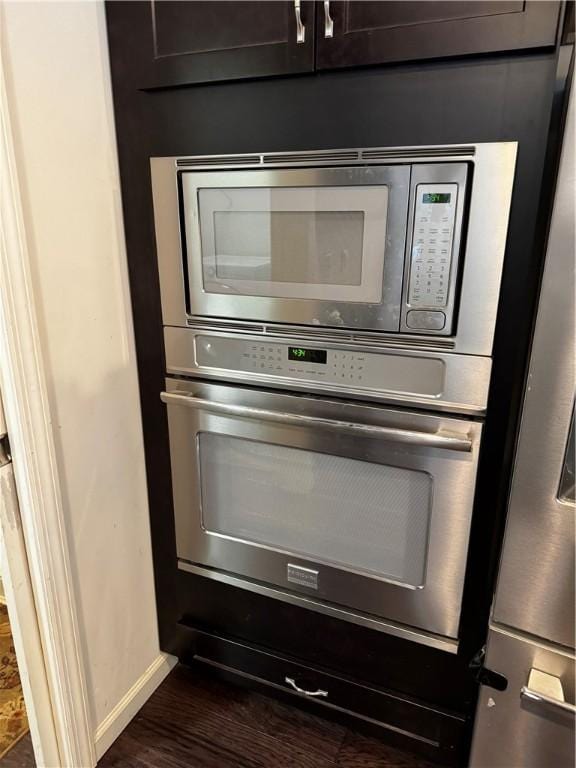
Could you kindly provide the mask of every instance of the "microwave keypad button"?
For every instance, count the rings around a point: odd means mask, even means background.
[[[410,270],[408,303],[415,307],[447,306],[447,287],[450,269],[450,261],[456,208],[457,184],[421,184],[416,187],[415,222]]]
[[[440,311],[412,310],[407,313],[406,319],[406,323],[409,328],[416,330],[441,330],[445,327],[446,318],[444,313]]]

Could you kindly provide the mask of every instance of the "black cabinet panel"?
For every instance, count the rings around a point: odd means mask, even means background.
[[[221,52],[231,49],[267,45],[284,44],[289,42],[290,34],[294,33],[291,14],[290,3],[228,2],[206,1],[186,2],[165,0],[152,6],[155,50],[155,57]]]
[[[107,2],[108,25],[129,31],[123,43],[131,51],[127,73],[134,88],[146,90],[174,86],[290,74],[311,73],[318,70],[553,46],[556,42],[561,3],[553,0],[477,0],[382,2],[358,0],[325,3],[301,0],[300,7],[303,41],[298,43],[297,7],[293,0],[211,0],[111,1]],[[328,19],[333,21],[333,37],[326,37]]]
[[[363,2],[346,2],[345,26],[347,32],[356,32],[453,20],[461,20],[484,16],[522,12],[525,5],[524,0],[498,0],[487,2],[481,0],[447,1],[381,2],[369,0]]]
[[[126,41],[135,56],[132,68],[134,73],[133,87],[144,89],[224,80],[314,71],[314,6],[309,0],[302,0],[300,12],[304,40],[299,43],[295,2],[274,0],[230,1],[176,1],[148,2],[139,0],[135,2],[107,2],[108,24],[124,24],[130,19],[130,39]]]
[[[369,2],[349,1],[322,3],[318,7],[316,68],[324,69],[503,51],[555,45],[560,9],[560,2],[533,0],[523,2],[515,0],[490,1],[474,0],[447,2],[416,1],[400,2]],[[327,12],[332,22],[333,35],[329,38],[330,25]]]
[[[178,576],[179,628],[192,628],[234,639],[239,643],[257,645],[262,649],[290,657],[308,667],[335,671],[363,685],[382,687],[401,696],[426,701],[432,707],[449,711],[465,717],[469,712],[476,694],[476,683],[468,671],[468,658],[438,650],[285,603],[179,570]],[[190,651],[190,639],[185,635],[179,636],[177,655],[184,659]]]
[[[376,685],[363,685],[328,670],[307,666],[279,653],[272,653],[256,646],[190,628],[192,652],[184,657],[187,664],[199,663],[227,679],[237,683],[248,679],[251,686],[278,697],[293,704],[308,704],[315,714],[326,716],[344,714],[361,720],[343,721],[356,727],[362,720],[371,724],[376,735],[383,736],[397,746],[414,752],[447,766],[460,765],[465,761],[465,748],[467,719],[448,710],[432,707],[425,703]],[[295,688],[312,692],[312,697],[296,693]]]

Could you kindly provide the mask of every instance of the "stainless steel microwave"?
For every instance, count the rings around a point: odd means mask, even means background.
[[[349,150],[230,156],[151,158],[151,171],[164,326],[186,327],[201,322],[217,324],[242,322],[265,324],[268,334],[283,326],[319,328],[332,332],[371,332],[417,340],[436,336],[453,339],[453,351],[489,356],[491,351],[516,157],[516,143],[495,143],[458,146]]]

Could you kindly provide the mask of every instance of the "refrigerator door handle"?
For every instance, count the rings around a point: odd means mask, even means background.
[[[522,700],[529,701],[545,709],[556,711],[561,711],[573,717],[576,715],[576,706],[565,701],[562,685],[560,678],[535,669],[531,669],[529,677],[528,684],[522,687],[520,696]]]

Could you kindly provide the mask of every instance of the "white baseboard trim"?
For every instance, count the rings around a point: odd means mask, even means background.
[[[95,750],[98,761],[126,727],[156,689],[178,662],[177,658],[168,654],[160,653],[149,667],[116,705],[96,730],[95,737]]]

